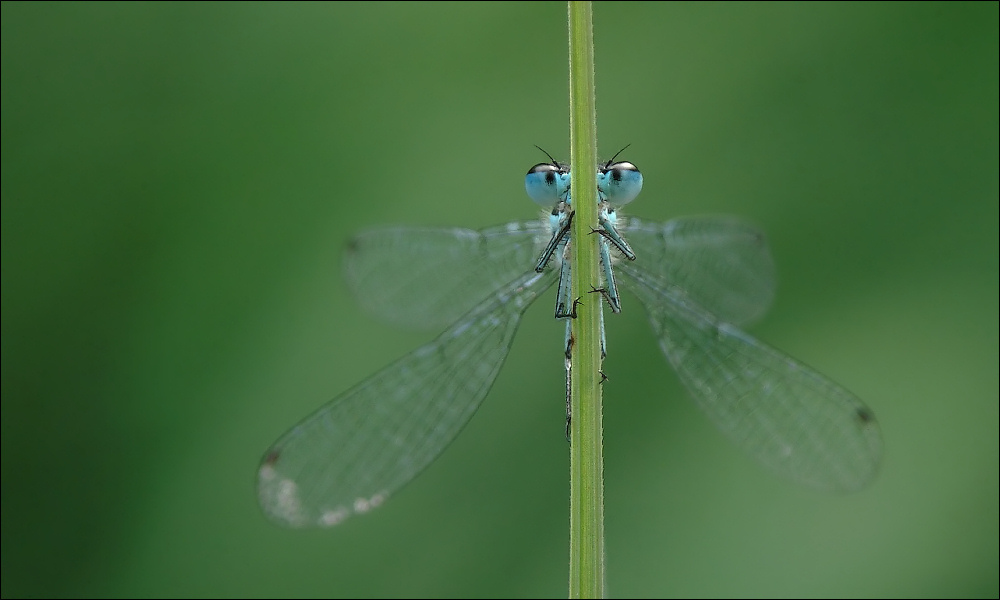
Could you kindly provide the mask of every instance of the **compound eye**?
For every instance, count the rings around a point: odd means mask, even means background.
[[[599,190],[608,202],[617,206],[621,206],[633,201],[642,189],[642,175],[635,165],[626,161],[622,161],[602,166],[598,174],[598,184]]]
[[[532,167],[525,176],[525,187],[528,194],[536,203],[545,207],[550,207],[565,199],[565,195],[569,191],[570,179],[569,170],[562,165],[550,163],[541,163]]]

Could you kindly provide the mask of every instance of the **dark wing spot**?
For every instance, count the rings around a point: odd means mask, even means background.
[[[866,407],[860,407],[856,409],[855,416],[859,423],[863,425],[871,424],[875,422],[875,417],[872,411]]]
[[[280,456],[280,451],[276,449],[271,449],[265,456],[262,462],[263,465],[274,466]]]

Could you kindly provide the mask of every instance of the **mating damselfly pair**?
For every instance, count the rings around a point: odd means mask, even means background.
[[[739,446],[774,471],[814,488],[837,491],[856,491],[874,478],[883,444],[873,413],[854,395],[817,372],[748,335],[741,328],[762,316],[774,298],[774,266],[762,232],[736,217],[682,217],[658,224],[618,217],[617,209],[637,197],[643,176],[633,164],[613,159],[597,166],[599,220],[588,240],[571,240],[572,203],[569,166],[552,160],[530,168],[524,182],[529,196],[547,209],[543,219],[478,230],[401,227],[367,230],[354,238],[348,248],[344,269],[353,291],[373,312],[392,322],[448,328],[431,342],[411,352],[327,403],[279,438],[263,458],[258,474],[259,501],[268,516],[290,527],[330,526],[377,506],[421,472],[458,435],[488,393],[506,357],[524,311],[543,292],[557,283],[556,318],[572,319],[575,299],[571,297],[569,256],[575,243],[599,243],[603,281],[592,283],[614,313],[622,309],[618,285],[631,291],[645,308],[661,349],[700,408]]]

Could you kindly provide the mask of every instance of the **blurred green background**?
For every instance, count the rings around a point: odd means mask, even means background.
[[[436,334],[399,331],[365,315],[339,276],[344,243],[359,227],[387,223],[483,227],[537,216],[523,191],[523,174],[543,158],[533,143],[568,158],[565,5],[561,3],[165,4],[4,4],[2,8],[2,596],[564,597],[567,589],[568,451],[563,435],[562,325],[551,320],[550,295],[529,311],[498,382],[469,427],[433,466],[378,511],[328,531],[288,531],[272,525],[257,509],[253,483],[257,461],[277,436],[320,404]],[[825,496],[773,477],[728,443],[688,399],[655,345],[638,302],[626,295],[624,313],[611,320],[605,397],[608,590],[615,596],[981,596],[998,595],[998,3],[658,4],[615,2],[595,6],[600,152],[608,157],[623,146],[645,175],[646,189],[628,211],[653,220],[694,213],[736,213],[757,221],[769,234],[780,275],[777,303],[752,333],[826,373],[865,399],[881,420],[886,446],[882,474],[869,489],[851,496]]]

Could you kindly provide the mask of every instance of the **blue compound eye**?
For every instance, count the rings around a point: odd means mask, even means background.
[[[629,162],[624,161],[604,165],[598,169],[598,189],[604,199],[616,206],[622,206],[634,200],[641,190],[643,181],[642,176],[637,167]]]
[[[525,180],[526,192],[533,201],[544,207],[551,207],[561,201],[565,200],[570,187],[570,172],[567,166],[557,163],[541,163],[532,167],[526,175]]]

